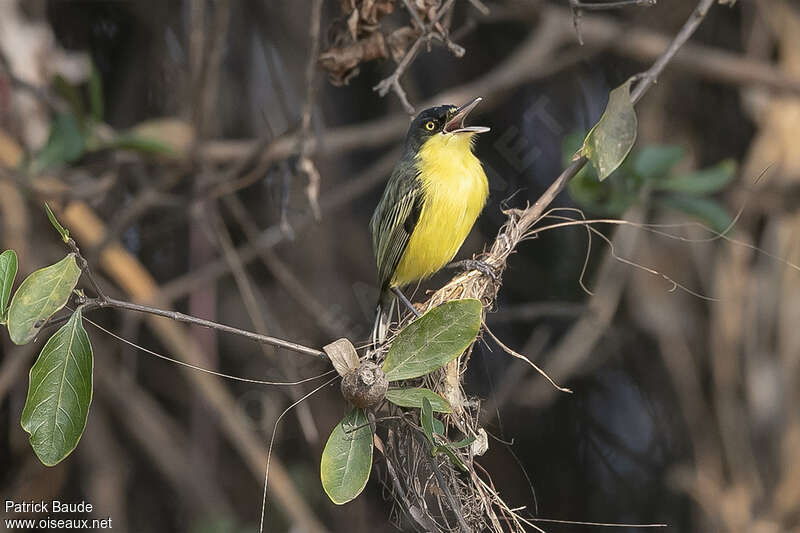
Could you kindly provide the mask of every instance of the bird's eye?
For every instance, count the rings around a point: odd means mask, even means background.
[[[435,122],[433,121],[428,121],[427,123],[426,121],[425,128],[429,131],[433,131],[435,128]]]

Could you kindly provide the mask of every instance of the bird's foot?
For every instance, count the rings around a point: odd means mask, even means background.
[[[499,281],[499,272],[496,267],[484,261],[473,259],[464,260],[453,262],[447,265],[447,268],[456,269],[460,269],[464,271],[476,270],[489,277],[494,281]]]

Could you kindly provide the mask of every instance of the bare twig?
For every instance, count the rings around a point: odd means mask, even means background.
[[[587,3],[580,0],[569,0],[570,9],[572,10],[573,19],[573,23],[579,44],[583,45],[584,43],[581,27],[581,21],[584,10],[589,11],[611,10],[616,9],[639,6],[650,7],[656,5],[656,0],[622,0],[603,2],[591,3]]]
[[[92,273],[88,262],[81,253],[74,239],[70,238],[66,241],[66,244],[75,255],[77,264],[87,279],[97,295],[99,301],[107,301],[107,298],[96,279]]]
[[[406,53],[392,74],[372,88],[383,98],[390,90],[394,91],[407,113],[412,115],[416,112],[414,106],[410,104],[406,94],[400,83],[400,79],[415,58],[423,44],[429,45],[434,40],[443,42],[458,58],[464,55],[464,49],[452,42],[438,23],[441,18],[452,9],[455,0],[447,0],[436,13],[429,24],[425,25],[412,5],[406,0],[406,7],[419,27],[421,33]]]
[[[114,298],[106,297],[104,299],[96,298],[92,299],[80,298],[78,303],[83,306],[84,311],[102,308],[114,308],[144,313],[168,318],[180,322],[202,326],[240,336],[259,343],[266,344],[315,357],[324,360],[328,360],[325,352],[289,341],[229,326],[178,312],[120,300]]]
[[[701,0],[684,25],[679,32],[674,38],[669,46],[650,68],[641,76],[638,83],[631,93],[631,101],[636,104],[653,83],[654,84],[659,76],[666,66],[674,57],[678,51],[694,33],[707,14],[708,11],[714,3],[714,0]]]
[[[656,5],[657,0],[621,0],[604,2],[590,3],[576,0],[571,3],[581,9],[589,11],[611,10],[629,7],[650,7]]]

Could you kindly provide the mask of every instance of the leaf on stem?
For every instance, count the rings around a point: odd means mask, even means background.
[[[578,154],[585,156],[590,160],[597,171],[599,179],[603,180],[621,165],[635,143],[637,132],[637,117],[630,96],[630,86],[633,79],[630,79],[610,92],[608,102],[604,112],[599,120],[587,135],[582,147]]]
[[[7,305],[15,277],[17,272],[18,264],[17,256],[15,250],[5,250],[0,256],[0,323],[4,323],[6,319],[6,315]]]
[[[434,438],[433,412],[431,403],[427,398],[423,398],[422,403],[420,416],[420,420],[423,431],[432,446],[436,445]]]
[[[476,299],[452,300],[432,309],[400,331],[389,350],[382,368],[389,382],[418,377],[427,374],[458,357],[475,339],[479,331],[482,309],[480,301]]]
[[[421,408],[423,403],[424,398],[431,404],[433,411],[444,413],[450,413],[451,409],[450,405],[445,398],[431,390],[426,388],[400,388],[398,389],[389,389],[386,393],[386,399],[396,405],[403,407]]]
[[[60,462],[75,449],[84,431],[92,396],[93,355],[88,336],[82,324],[81,310],[77,309],[70,318],[47,342],[29,373],[29,388],[21,419],[22,428],[30,435],[30,443],[40,461],[47,466],[52,466]]]
[[[356,498],[363,490],[369,478],[372,464],[373,446],[373,436],[364,409],[354,409],[334,428],[327,442],[321,458],[320,476],[323,488],[332,502],[338,505],[342,505]]]
[[[81,273],[80,269],[77,265],[74,254],[69,254],[60,261],[32,273],[22,282],[13,297],[8,310],[8,328],[10,337],[14,343],[20,345],[25,344],[34,338],[49,317],[62,308],[66,304],[73,289],[76,285]]]

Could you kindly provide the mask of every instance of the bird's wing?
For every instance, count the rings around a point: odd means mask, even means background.
[[[419,181],[416,175],[416,170],[411,167],[396,169],[388,183],[386,190],[371,220],[371,228],[375,255],[378,268],[378,275],[382,290],[386,288],[402,256],[418,220],[422,205],[422,193]]]

